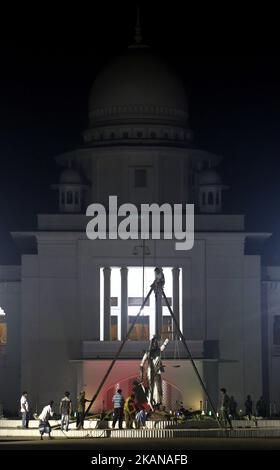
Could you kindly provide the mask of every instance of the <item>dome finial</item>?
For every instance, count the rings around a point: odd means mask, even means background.
[[[137,45],[140,44],[141,44],[142,40],[141,28],[140,21],[140,9],[141,8],[137,7],[137,19],[136,23],[135,28],[134,40]]]

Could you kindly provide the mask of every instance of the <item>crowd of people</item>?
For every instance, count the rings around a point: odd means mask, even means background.
[[[133,392],[125,399],[120,388],[112,397],[113,417],[112,427],[114,428],[118,422],[118,429],[123,429],[123,420],[128,430],[134,427],[138,429],[144,426],[151,412],[149,405],[145,401],[140,399]],[[233,395],[229,396],[225,388],[220,389],[221,396],[219,408],[219,414],[225,426],[232,428],[232,420],[245,416],[250,420],[253,416],[266,417],[269,415],[268,405],[262,395],[254,407],[251,395],[247,395],[244,405],[244,412],[238,409],[238,405]],[[61,419],[60,424],[61,431],[68,431],[71,416],[73,412],[73,407],[69,392],[66,391],[60,402],[59,409]],[[39,430],[42,440],[45,433],[51,438],[51,428],[49,421],[54,415],[54,402],[51,400],[42,410],[38,417],[39,423]],[[77,399],[76,420],[76,429],[84,429],[84,424],[86,403],[92,401],[85,398],[85,392],[81,391]],[[22,428],[28,428],[29,424],[30,411],[28,400],[28,393],[24,391],[20,400],[20,409],[22,417]],[[182,415],[189,416],[188,410],[181,405],[179,410]]]
[[[137,402],[133,393],[125,399],[122,394],[122,390],[118,389],[112,400],[112,405],[114,409],[113,414],[113,429],[118,421],[119,429],[122,429],[123,417],[126,424],[126,428],[139,428],[145,425],[146,420],[149,413],[149,408]],[[72,401],[70,397],[70,393],[67,390],[60,402],[59,409],[61,419],[60,422],[60,429],[67,432],[69,428],[70,419],[73,412],[73,408]],[[39,421],[39,431],[42,440],[45,433],[51,438],[51,428],[49,420],[54,417],[54,402],[52,399],[42,410],[40,414],[37,417]],[[86,403],[92,401],[85,398],[85,392],[81,391],[77,399],[76,422],[76,430],[84,429],[84,423],[86,408]],[[25,390],[22,394],[20,401],[20,409],[22,417],[22,428],[29,428],[30,410],[28,399],[28,394]]]

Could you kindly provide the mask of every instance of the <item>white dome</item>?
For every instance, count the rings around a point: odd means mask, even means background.
[[[200,186],[211,185],[220,185],[222,184],[220,175],[219,175],[217,171],[213,169],[204,169],[199,175],[199,184]]]
[[[79,173],[75,170],[71,168],[68,168],[62,171],[60,178],[60,184],[81,184],[81,178]]]
[[[182,81],[173,70],[161,59],[152,53],[148,47],[132,47],[123,55],[117,58],[104,68],[97,77],[91,89],[89,101],[89,116],[91,125],[95,125],[118,121],[124,124],[137,121],[156,123],[168,123],[186,127],[188,115],[187,110],[187,98]]]

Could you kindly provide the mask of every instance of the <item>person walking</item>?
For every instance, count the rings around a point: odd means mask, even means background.
[[[29,419],[29,407],[28,398],[27,400],[28,395],[26,391],[25,390],[22,394],[20,401],[20,409],[22,417],[22,428],[28,429]]]
[[[125,400],[124,407],[124,411],[126,427],[127,429],[131,429],[133,428],[133,424],[136,412],[135,404],[134,399],[135,401],[135,396],[136,395],[132,394]]]
[[[70,393],[66,391],[60,403],[61,423],[61,430],[63,431],[65,424],[65,430],[68,431],[69,427],[69,422],[72,411],[72,403],[70,397],[69,399]]]
[[[250,395],[248,395],[246,400],[245,403],[245,415],[248,416],[248,417],[250,421],[253,413],[253,403]]]
[[[39,431],[41,436],[41,440],[43,440],[43,434],[46,433],[49,435],[49,440],[51,437],[51,427],[49,421],[50,417],[52,417],[54,413],[53,408],[54,401],[52,400],[51,400],[48,405],[44,407],[40,415],[39,416]]]
[[[221,394],[221,400],[220,407],[221,415],[223,419],[224,423],[224,425],[226,428],[228,423],[231,430],[232,428],[233,430],[232,425],[229,415],[229,407],[230,399],[225,388],[221,388],[220,390]]]
[[[123,414],[124,400],[121,389],[118,389],[116,393],[114,395],[112,399],[113,404],[114,408],[114,415],[113,419],[112,428],[115,428],[115,425],[118,420],[119,428],[120,429],[122,429]]]

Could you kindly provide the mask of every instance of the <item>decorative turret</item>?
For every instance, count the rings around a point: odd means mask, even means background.
[[[59,184],[53,185],[53,189],[59,189],[59,211],[62,213],[81,213],[83,206],[84,192],[86,188],[86,185],[82,183],[81,177],[78,171],[73,169],[74,168],[70,167],[63,170],[61,174]]]
[[[213,168],[209,168],[201,171],[198,176],[198,200],[199,212],[204,213],[220,213],[222,210],[222,190],[227,188],[222,183],[221,178],[217,171]]]

